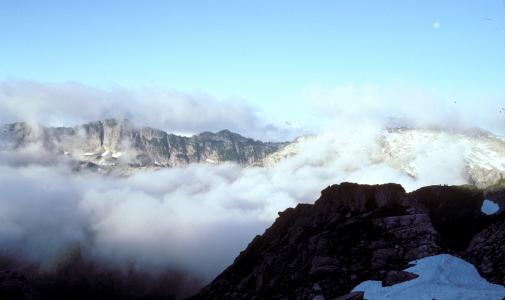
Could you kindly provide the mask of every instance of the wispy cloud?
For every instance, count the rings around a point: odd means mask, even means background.
[[[219,100],[201,92],[186,93],[153,87],[134,89],[129,89],[118,87],[103,89],[92,87],[77,83],[48,83],[33,81],[0,81],[0,122],[26,121],[54,126],[71,125],[108,118],[127,118],[140,125],[153,127],[176,133],[193,134],[205,131],[218,131],[224,129],[228,129],[253,138],[268,140],[284,140],[292,138],[297,133],[283,121],[276,120],[270,121],[262,118],[257,108],[239,99],[231,99]]]
[[[313,107],[318,117],[322,119],[320,130],[337,126],[341,123],[353,122],[357,124],[364,122],[375,122],[378,126],[403,125],[420,128],[433,127],[456,129],[465,129],[480,128],[505,136],[505,100],[502,95],[493,94],[469,95],[458,92],[436,92],[425,88],[392,83],[390,84],[373,84],[363,85],[349,84],[333,87],[316,87],[308,89],[306,93],[307,102]]]

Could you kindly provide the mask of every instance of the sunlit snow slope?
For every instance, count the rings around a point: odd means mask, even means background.
[[[338,168],[348,171],[354,171],[365,166],[387,166],[417,180],[422,180],[427,184],[463,184],[468,183],[484,186],[495,184],[502,178],[505,171],[505,139],[482,131],[456,131],[437,129],[427,129],[389,128],[391,129],[347,132],[336,131],[315,136],[302,136],[281,150],[266,157],[263,161],[263,165],[271,167],[282,163],[287,160],[298,160],[302,157],[312,163],[331,165],[337,161],[343,162],[342,158],[347,157],[344,164],[338,162]]]

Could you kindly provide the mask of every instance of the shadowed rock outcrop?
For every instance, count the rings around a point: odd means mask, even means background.
[[[23,275],[13,272],[6,270],[2,270],[4,271],[0,271],[0,299],[4,300],[32,300],[31,291],[27,278]]]
[[[192,299],[334,299],[338,297],[353,297],[358,300],[360,295],[349,294],[352,288],[361,282],[369,279],[382,281],[385,286],[412,279],[417,276],[403,271],[411,260],[442,253],[450,253],[464,258],[474,263],[484,277],[493,282],[503,284],[505,271],[504,257],[505,231],[504,214],[500,213],[490,216],[483,214],[480,209],[484,199],[484,191],[460,187],[429,186],[407,194],[398,184],[372,185],[361,185],[349,183],[344,183],[323,189],[320,199],[313,204],[300,204],[295,208],[290,208],[281,213],[273,225],[262,235],[255,238],[227,269]]]

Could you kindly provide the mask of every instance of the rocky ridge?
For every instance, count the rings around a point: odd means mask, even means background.
[[[223,130],[216,133],[206,132],[189,137],[174,135],[161,130],[147,127],[137,127],[127,120],[109,119],[72,127],[54,127],[32,126],[26,123],[18,123],[8,124],[0,127],[0,150],[9,151],[20,151],[32,147],[39,147],[49,155],[65,157],[74,163],[76,169],[88,169],[108,172],[114,170],[127,173],[139,168],[153,168],[182,166],[192,163],[204,163],[217,164],[225,162],[234,162],[244,166],[252,164],[283,147],[286,143],[263,142],[244,137],[228,130]]]
[[[410,261],[428,256],[446,253],[460,257],[475,265],[483,277],[494,283],[505,285],[505,212],[505,190],[486,191],[474,188],[454,186],[429,186],[407,194],[399,184],[375,185],[361,185],[349,183],[331,186],[322,191],[321,196],[314,204],[300,204],[295,208],[290,208],[281,213],[273,225],[262,236],[257,236],[224,272],[192,299],[362,299],[363,295],[359,293],[349,294],[353,287],[366,280],[380,280],[385,286],[412,279],[417,276],[403,271]],[[480,210],[485,198],[500,205],[499,211],[489,216]]]
[[[354,136],[344,132],[338,133],[334,137],[325,135],[301,136],[291,142],[279,143],[257,141],[226,130],[214,133],[204,132],[190,137],[180,136],[149,127],[137,127],[127,120],[109,119],[71,127],[52,127],[34,126],[22,122],[0,126],[0,158],[7,152],[20,164],[48,162],[61,162],[62,158],[70,163],[76,171],[86,170],[125,175],[141,170],[185,166],[192,163],[219,164],[226,162],[233,162],[245,167],[250,166],[272,168],[284,163],[301,163],[323,165],[343,165],[338,160],[343,157],[352,158],[349,153],[359,152],[361,162],[348,165],[346,171],[352,172],[364,166],[379,165],[389,167],[415,179],[431,177],[433,166],[443,164],[441,182],[456,184],[467,183],[485,187],[504,181],[505,169],[505,138],[480,130],[452,130],[440,128],[387,128],[366,136],[365,140],[355,141]]]

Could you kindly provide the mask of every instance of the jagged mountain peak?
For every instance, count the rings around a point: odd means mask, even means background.
[[[254,140],[255,139],[245,137],[238,133],[233,132],[227,129],[225,129],[215,132],[206,131],[196,135],[193,137],[200,139],[206,139],[218,141],[230,141],[244,143],[263,143],[262,141]]]
[[[16,123],[3,126],[0,135],[0,150],[13,150],[36,144],[53,154],[69,156],[77,165],[77,169],[90,169],[106,172],[117,171],[121,173],[129,173],[139,168],[153,168],[182,166],[192,163],[206,163],[217,164],[225,162],[233,162],[243,165],[250,165],[262,159],[267,155],[276,151],[283,147],[284,143],[266,143],[247,138],[226,129],[216,133],[206,132],[189,137],[175,135],[156,128],[136,126],[127,119],[104,119],[72,127],[53,127],[35,126],[25,123]]]

